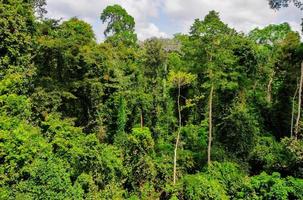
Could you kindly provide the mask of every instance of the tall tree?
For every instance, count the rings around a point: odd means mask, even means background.
[[[171,71],[168,78],[171,85],[175,87],[177,87],[178,92],[177,99],[178,120],[178,130],[175,142],[174,156],[173,177],[173,182],[174,186],[176,184],[177,164],[177,154],[182,126],[181,103],[180,105],[181,91],[181,87],[184,86],[185,86],[193,82],[195,78],[192,74],[179,71],[177,72]]]
[[[298,111],[297,116],[295,126],[294,136],[296,140],[298,137],[299,129],[299,125],[301,114],[301,101],[302,95],[303,79],[303,63],[302,61],[301,66],[300,81],[299,86],[298,103],[298,108],[297,113]]]
[[[143,44],[143,48],[144,52],[142,60],[143,62],[141,67],[143,79],[142,83],[145,93],[150,94],[150,98],[152,98],[151,103],[152,105],[147,113],[151,118],[150,125],[153,127],[157,126],[157,124],[161,123],[159,118],[162,112],[166,113],[165,112],[167,101],[166,95],[167,91],[164,84],[167,78],[167,71],[164,70],[167,68],[167,52],[165,52],[162,42],[159,39],[154,38],[146,40]],[[150,129],[155,132],[154,128]],[[159,95],[160,92],[163,95]],[[163,108],[160,111],[161,106]]]
[[[301,10],[303,10],[303,2],[300,0],[269,0],[269,4],[272,9],[276,9],[278,10],[283,7],[287,7],[292,3]],[[300,116],[299,116],[301,112],[301,99],[298,99],[298,114],[295,127],[295,137],[297,137],[298,132],[299,120]],[[292,118],[291,125],[293,124],[293,116]],[[302,32],[303,30],[303,20],[302,22]],[[301,80],[300,83],[299,88],[301,88]],[[299,98],[301,98],[300,95],[300,90],[299,93]],[[293,130],[291,128],[291,136]],[[302,78],[301,76],[300,81]]]
[[[1,28],[0,33],[0,89],[1,94],[5,93],[28,94],[29,86],[32,79],[32,75],[34,74],[34,66],[31,58],[34,56],[33,48],[35,45],[36,25],[33,7],[30,2],[18,0],[13,0],[11,1],[1,1],[0,5],[1,15],[0,24]]]
[[[84,126],[87,131],[94,130],[99,123],[97,112],[101,110],[99,110],[103,89],[99,76],[103,73],[105,63],[107,63],[107,55],[103,53],[102,48],[97,46],[94,34],[90,25],[76,18],[73,18],[60,24],[52,20],[44,21],[39,24],[39,29],[40,35],[37,41],[39,49],[35,58],[35,63],[37,67],[36,77],[34,82],[35,89],[32,95],[33,103],[33,109],[35,112],[35,118],[43,118],[48,114],[52,112],[63,112],[65,117],[73,117],[77,118],[77,125]]]
[[[202,83],[200,87],[204,90],[208,91],[208,103],[206,104],[208,116],[205,116],[208,120],[209,131],[208,132],[208,164],[211,164],[211,148],[213,136],[213,118],[214,96],[216,92],[233,90],[238,87],[237,78],[238,80],[238,73],[236,72],[237,66],[236,59],[231,48],[231,39],[235,32],[233,29],[231,29],[221,21],[217,12],[212,11],[202,20],[196,19],[193,25],[192,25],[190,34],[188,52],[186,55],[188,59],[192,59],[192,70],[197,73],[201,83]]]
[[[269,78],[268,77],[267,92],[267,99],[268,103],[272,102],[272,92],[273,83],[275,78],[275,74],[277,70],[275,69],[275,65],[278,60],[280,55],[279,46],[281,42],[285,39],[290,32],[292,32],[291,28],[288,23],[282,23],[284,24],[274,25],[270,25],[262,29],[257,28],[253,30],[249,33],[249,37],[257,43],[263,45],[264,47],[267,51],[263,51],[268,53],[267,57],[268,59],[266,65],[267,70],[266,68],[265,70],[270,74],[268,74]]]
[[[106,28],[104,32],[105,36],[108,37],[107,40],[108,41],[115,45],[122,43],[126,45],[132,45],[136,44],[137,38],[136,34],[134,33],[135,29],[135,22],[133,17],[128,14],[126,10],[119,5],[114,5],[112,6],[107,6],[103,11],[101,14],[101,19],[103,23],[108,22]]]

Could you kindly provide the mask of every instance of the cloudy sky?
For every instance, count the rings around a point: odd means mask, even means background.
[[[240,31],[247,32],[256,27],[263,27],[271,23],[278,23],[287,22],[292,26],[294,30],[301,31],[300,23],[303,16],[303,12],[293,6],[277,11],[271,10],[268,5],[266,0],[47,0],[48,17],[65,20],[73,17],[77,17],[84,20],[92,25],[99,42],[104,39],[103,31],[104,27],[99,18],[102,11],[107,5],[119,4],[127,10],[129,14],[135,18],[136,24],[136,31],[140,40],[155,36],[160,37],[170,37],[176,33],[187,33],[190,26],[196,18],[202,18],[211,10],[215,10],[219,12],[222,20],[226,23]]]

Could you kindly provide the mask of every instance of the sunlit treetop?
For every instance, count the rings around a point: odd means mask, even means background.
[[[100,18],[104,24],[105,23],[107,22],[106,30],[105,28],[104,34],[107,38],[107,41],[113,44],[113,45],[117,45],[122,43],[125,45],[134,45],[137,41],[137,36],[135,33],[135,21],[133,17],[128,14],[126,10],[119,5],[114,5],[110,6],[107,6],[103,11]]]
[[[83,21],[76,18],[73,18],[69,20],[62,23],[60,32],[62,37],[69,38],[69,39],[72,38],[79,42],[83,43],[87,43],[94,40],[95,38],[94,33],[92,29],[91,25]]]
[[[290,25],[288,23],[285,23],[281,24],[277,24],[279,25],[273,24],[272,24],[262,29],[256,28],[249,33],[249,37],[258,43],[261,44],[273,45],[278,43],[284,40],[289,33],[292,32]]]
[[[222,22],[219,16],[219,13],[215,11],[211,11],[205,16],[204,20],[196,19],[193,25],[191,26],[190,33],[193,36],[201,36],[207,34],[213,35],[213,36],[217,35],[230,33],[234,32],[234,30],[229,28],[224,22]]]
[[[101,19],[103,23],[108,22],[107,26],[104,32],[105,36],[109,36],[111,34],[117,34],[126,31],[134,31],[135,26],[135,22],[133,17],[128,14],[126,10],[119,5],[112,5],[114,6],[109,6],[104,9],[101,15]]]

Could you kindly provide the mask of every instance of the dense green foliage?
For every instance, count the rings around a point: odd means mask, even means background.
[[[0,195],[0,199],[188,199],[239,199],[270,200],[303,199],[303,119],[295,124],[298,109],[298,92],[303,49],[299,34],[291,30],[288,24],[270,25],[262,29],[254,29],[248,34],[239,33],[222,22],[217,12],[212,11],[203,19],[196,19],[188,34],[178,34],[172,39],[152,38],[141,42],[137,41],[134,19],[119,5],[108,6],[101,14],[101,21],[107,24],[105,42],[97,43],[91,26],[85,22],[76,18],[61,22],[43,18],[45,1],[0,0]],[[278,2],[276,8],[285,5]]]

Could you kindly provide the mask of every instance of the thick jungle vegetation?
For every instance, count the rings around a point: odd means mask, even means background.
[[[0,199],[138,199],[187,200],[210,199],[216,200],[233,199],[274,200],[303,199],[303,120],[302,116],[303,46],[299,33],[292,30],[288,23],[274,24],[252,30],[247,34],[239,32],[223,22],[216,11],[210,11],[207,15],[195,20],[188,34],[177,34],[171,39],[153,38],[138,42],[134,19],[120,5],[112,5],[100,11],[100,19],[106,26],[104,34],[106,38],[101,44],[97,41],[91,25],[77,18],[61,21],[45,18],[45,2],[41,0],[0,0]],[[269,5],[276,10],[293,2],[300,8],[298,1],[272,1]]]

